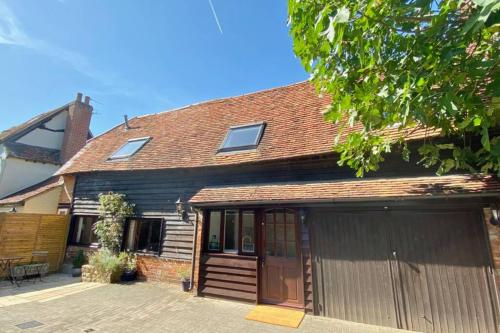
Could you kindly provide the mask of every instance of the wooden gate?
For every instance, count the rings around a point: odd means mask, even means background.
[[[477,211],[438,212],[434,211],[401,211],[387,212],[351,212],[317,211],[312,214],[314,270],[315,282],[315,309],[317,314],[346,320],[426,332],[496,332],[496,313],[495,294],[481,216]]]
[[[28,263],[31,259],[33,251],[48,251],[49,271],[54,272],[58,271],[64,259],[69,225],[69,216],[60,215],[38,214],[6,213],[0,213],[0,257],[18,256],[23,258],[22,263]]]

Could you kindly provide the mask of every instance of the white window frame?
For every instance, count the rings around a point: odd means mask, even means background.
[[[257,148],[261,141],[266,124],[265,122],[256,122],[258,123],[244,124],[246,125],[231,126],[227,132],[225,137],[222,143],[219,148],[218,152],[227,152],[245,150],[253,149]],[[252,127],[256,127],[260,125],[259,131],[253,144],[241,146],[225,147],[227,141],[232,131],[239,129]]]
[[[111,154],[108,160],[116,160],[128,158],[134,155],[141,150],[144,146],[146,144],[151,140],[151,137],[143,137],[139,138],[136,138],[127,140],[127,142],[120,146],[115,152]],[[133,152],[129,154],[115,155],[118,152],[127,145],[132,142],[136,142],[137,141],[143,141],[143,143]]]

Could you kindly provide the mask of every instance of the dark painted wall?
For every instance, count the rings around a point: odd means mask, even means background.
[[[249,184],[302,181],[318,181],[355,178],[353,170],[338,167],[335,159],[332,155],[328,156],[268,163],[227,167],[188,169],[120,172],[101,172],[81,174],[77,176],[74,194],[73,213],[78,215],[97,214],[99,193],[111,191],[126,194],[128,201],[136,205],[136,214],[140,216],[155,217],[161,217],[165,219],[165,239],[162,255],[168,257],[189,259],[193,244],[186,242],[182,247],[167,240],[170,231],[179,230],[188,231],[193,229],[194,214],[189,212],[189,221],[182,221],[176,212],[175,203],[179,196],[186,202],[198,191],[205,186],[237,184]],[[385,162],[382,169],[374,173],[370,173],[366,177],[387,177],[432,174],[432,171],[413,166],[409,163],[402,161],[400,157],[394,157]]]

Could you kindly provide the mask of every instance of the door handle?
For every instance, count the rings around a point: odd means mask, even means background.
[[[264,268],[265,263],[265,259],[263,256],[261,259],[261,267]]]

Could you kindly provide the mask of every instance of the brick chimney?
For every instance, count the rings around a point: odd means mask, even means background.
[[[75,101],[69,105],[69,110],[61,151],[61,162],[65,163],[79,151],[86,143],[88,136],[90,122],[93,108],[90,104],[90,97],[86,96],[82,103],[82,94],[78,93]]]

